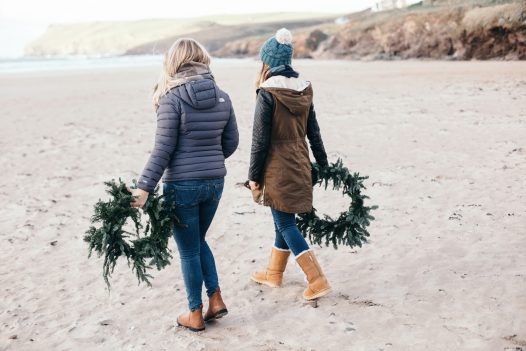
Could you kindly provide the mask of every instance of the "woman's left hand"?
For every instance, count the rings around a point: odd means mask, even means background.
[[[131,203],[131,207],[138,208],[142,208],[145,204],[148,198],[149,194],[149,193],[141,189],[133,189],[132,192],[132,196],[136,199]]]

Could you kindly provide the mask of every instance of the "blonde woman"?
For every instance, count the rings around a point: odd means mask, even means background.
[[[280,29],[275,36],[268,39],[261,48],[260,55],[262,66],[258,83],[257,98],[254,121],[249,177],[249,185],[257,202],[270,207],[275,226],[275,239],[267,269],[253,274],[251,280],[273,287],[281,286],[286,265],[291,250],[309,283],[302,296],[308,300],[316,299],[329,293],[331,289],[315,256],[296,225],[295,214],[309,212],[312,208],[312,176],[309,152],[305,138],[308,137],[314,157],[320,165],[327,165],[327,158],[312,102],[313,90],[310,82],[300,79],[298,73],[290,66],[293,52],[292,35],[287,29]]]
[[[133,192],[137,199],[132,205],[140,208],[163,176],[163,191],[168,201],[173,201],[176,213],[187,228],[174,228],[174,237],[178,248],[190,311],[181,315],[177,318],[178,325],[194,331],[201,331],[205,329],[205,321],[220,318],[228,313],[226,306],[222,299],[213,253],[206,241],[206,234],[218,206],[222,193],[226,173],[225,160],[237,149],[239,138],[236,121],[231,101],[228,95],[217,87],[209,67],[210,57],[206,50],[194,39],[178,39],[165,55],[163,69],[159,80],[154,90],[153,102],[157,115],[157,125],[154,148],[138,182],[138,189]],[[203,282],[209,299],[208,310],[203,317],[202,292]]]

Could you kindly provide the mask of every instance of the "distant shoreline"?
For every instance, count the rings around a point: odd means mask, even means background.
[[[0,59],[0,75],[6,75],[45,72],[67,72],[112,69],[143,68],[161,67],[162,61],[162,55],[124,55],[120,56],[88,57],[77,57],[73,56],[67,57],[50,57],[46,58],[30,57],[24,57],[13,59]],[[403,60],[399,59],[384,60],[350,59],[311,59],[299,58],[294,60],[294,63],[302,66],[314,64],[325,63],[333,65],[339,65],[347,63],[367,63],[380,61],[387,62],[449,62],[463,63],[484,62],[505,62],[509,63],[514,62],[524,62],[519,60],[512,61],[500,59],[484,60],[441,60],[425,58],[419,59],[407,59]],[[213,57],[212,63],[212,67],[217,63],[221,65],[255,63],[259,62],[257,57],[252,56],[250,57],[233,57],[229,58],[219,57]]]
[[[34,72],[61,71],[88,70],[92,69],[117,68],[145,67],[160,66],[162,63],[162,55],[122,55],[118,56],[112,56],[90,57],[83,56],[51,57],[44,58],[36,57],[24,57],[13,59],[8,58],[0,59],[0,74],[4,74]],[[218,61],[227,62],[252,61],[254,58],[214,58],[214,61]]]

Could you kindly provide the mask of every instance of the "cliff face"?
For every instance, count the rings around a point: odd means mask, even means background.
[[[70,28],[54,27],[27,49],[29,55],[112,54],[153,54],[165,52],[177,37],[188,36],[201,41],[215,57],[237,57],[256,56],[263,42],[280,27],[287,27],[294,32],[295,56],[304,58],[345,59],[403,59],[418,58],[441,59],[495,59],[526,60],[526,0],[507,1],[503,4],[494,5],[498,0],[426,0],[407,9],[378,12],[365,11],[338,18],[303,18],[291,20],[283,17],[269,16],[267,21],[243,23],[239,19],[233,23],[220,23],[212,21],[186,22],[163,20],[167,22],[143,21],[139,25],[121,24],[108,28],[108,24],[101,23],[84,29],[81,24]]]
[[[368,11],[348,16],[345,24],[336,27],[327,25],[314,29],[295,31],[295,56],[302,57],[333,59],[406,59],[417,58],[466,60],[473,59],[495,59],[520,60],[526,59],[526,6],[524,1],[485,7],[444,5],[436,6],[420,7],[376,13]],[[230,42],[217,51],[215,55],[224,56],[256,55],[264,38],[251,38]],[[461,1],[451,1],[456,4]]]
[[[256,36],[265,36],[270,35],[281,26],[287,26],[292,29],[319,25],[326,22],[331,22],[335,19],[331,16],[308,13],[284,13],[278,14],[263,13],[252,15],[245,15],[225,16],[179,19],[162,19],[119,22],[95,22],[55,25],[50,26],[45,34],[27,46],[25,52],[27,56],[112,55],[139,54],[155,54],[162,53],[168,49],[175,39],[182,37],[193,37],[205,44],[212,52],[219,49],[229,41]]]
[[[27,56],[55,56],[78,55],[122,55],[131,47],[161,39],[173,35],[197,31],[212,25],[212,23],[204,21],[195,21],[151,20],[130,22],[103,22],[54,25],[50,26],[43,36],[31,43],[25,50]]]
[[[446,7],[417,11],[401,11],[398,15],[388,19],[374,18],[375,14],[370,15],[371,24],[364,21],[352,21],[336,34],[323,43],[315,53],[316,57],[344,58],[401,59],[416,58],[449,59],[490,59],[494,58],[513,59],[526,59],[526,6],[521,2],[480,8]]]
[[[283,20],[285,21],[252,24],[224,25],[214,24],[186,35],[195,39],[201,43],[215,56],[244,56],[250,53],[258,51],[262,43],[269,37],[275,33],[277,28],[286,27],[293,31],[299,30],[303,31],[306,27],[313,28],[335,22],[333,17],[329,18],[319,18],[299,20]],[[163,39],[145,43],[131,48],[126,51],[126,54],[156,53],[162,53],[166,51],[176,39],[181,36],[175,35]],[[230,43],[240,43],[240,47],[234,48]]]

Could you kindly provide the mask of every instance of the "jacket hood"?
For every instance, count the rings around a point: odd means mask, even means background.
[[[265,81],[260,87],[268,91],[294,115],[300,115],[310,108],[312,103],[313,93],[311,83],[294,77],[274,76]]]
[[[215,106],[219,101],[219,90],[216,84],[208,66],[201,63],[191,62],[183,65],[175,76],[174,85],[174,92],[186,103],[197,109],[209,109]]]

